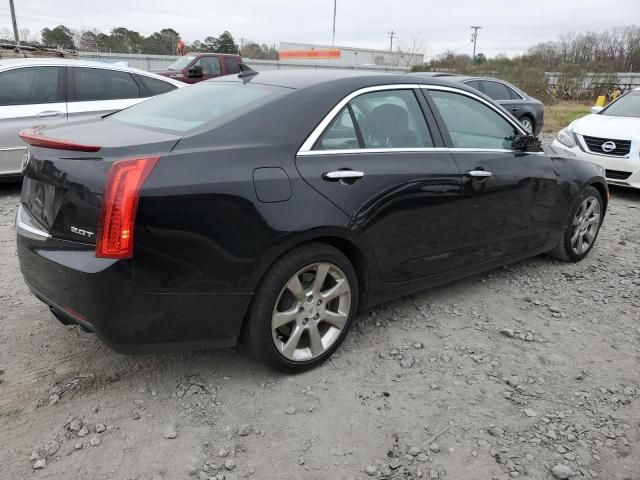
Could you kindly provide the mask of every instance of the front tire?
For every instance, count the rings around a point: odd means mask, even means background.
[[[244,333],[243,342],[254,357],[274,369],[289,373],[298,373],[315,367],[330,357],[344,339],[354,319],[358,302],[358,285],[356,272],[347,257],[334,247],[321,243],[312,243],[295,248],[276,261],[263,278],[253,299]]]
[[[575,199],[568,219],[558,244],[549,254],[556,259],[567,262],[577,262],[586,257],[593,247],[597,238],[602,223],[604,212],[604,206],[602,196],[596,188],[588,186]]]
[[[528,133],[534,135],[535,129],[535,122],[528,116],[524,116],[519,119],[519,120],[522,125]]]

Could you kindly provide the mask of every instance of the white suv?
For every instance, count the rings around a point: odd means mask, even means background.
[[[620,97],[604,108],[592,107],[592,113],[573,122],[559,132],[552,145],[557,149],[570,151],[577,157],[603,166],[606,170],[606,178],[609,184],[636,188],[640,188],[640,87]]]
[[[59,124],[102,116],[140,102],[148,98],[187,85],[179,81],[140,70],[124,66],[70,59],[41,58],[0,60],[0,179],[21,176],[21,163],[26,146],[18,136],[19,132],[26,128]]]

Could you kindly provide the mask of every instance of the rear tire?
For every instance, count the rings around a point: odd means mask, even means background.
[[[549,252],[550,256],[564,262],[578,262],[587,256],[595,244],[602,223],[604,212],[604,206],[602,196],[596,188],[589,186],[579,193],[575,199],[561,237],[555,248]]]
[[[310,243],[293,249],[277,260],[264,276],[253,299],[243,333],[242,342],[252,356],[274,369],[289,373],[303,372],[315,367],[331,356],[344,339],[355,317],[359,296],[357,277],[354,267],[343,253],[330,245],[319,243]]]
[[[530,117],[526,115],[519,119],[520,122],[527,132],[533,135],[535,135],[535,124],[534,120]]]

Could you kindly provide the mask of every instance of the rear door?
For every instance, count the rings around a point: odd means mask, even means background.
[[[522,152],[512,150],[511,143],[514,136],[523,130],[497,108],[478,96],[466,92],[432,86],[425,92],[433,108],[447,143],[463,176],[463,196],[460,206],[460,220],[458,228],[462,244],[460,252],[466,266],[539,249],[544,245],[553,229],[551,224],[558,191],[557,177],[551,161],[543,152]]]
[[[69,121],[88,120],[120,110],[143,100],[146,95],[145,91],[129,72],[101,68],[81,67],[69,67],[69,96],[68,109]]]
[[[423,97],[409,86],[373,87],[353,94],[336,106],[305,143],[298,154],[296,163],[301,174],[308,183],[345,212],[360,231],[364,234],[375,253],[382,280],[391,283],[400,282],[438,273],[455,267],[458,235],[455,218],[461,192],[460,173],[450,153],[442,148],[443,144]]]
[[[0,175],[8,175],[19,174],[21,170],[21,163],[26,147],[17,134],[23,129],[38,126],[48,126],[67,123],[67,116],[65,67],[57,66],[29,66],[0,71]]]
[[[489,80],[480,80],[481,91],[482,91],[488,96],[517,118],[519,118],[523,112],[522,110],[524,99],[515,91],[503,83]]]

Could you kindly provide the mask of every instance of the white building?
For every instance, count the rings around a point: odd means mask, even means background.
[[[327,65],[346,66],[387,66],[408,68],[415,65],[424,63],[424,53],[412,53],[397,51],[392,52],[383,50],[350,47],[319,45],[291,42],[280,42],[280,61],[303,63],[326,63]]]

